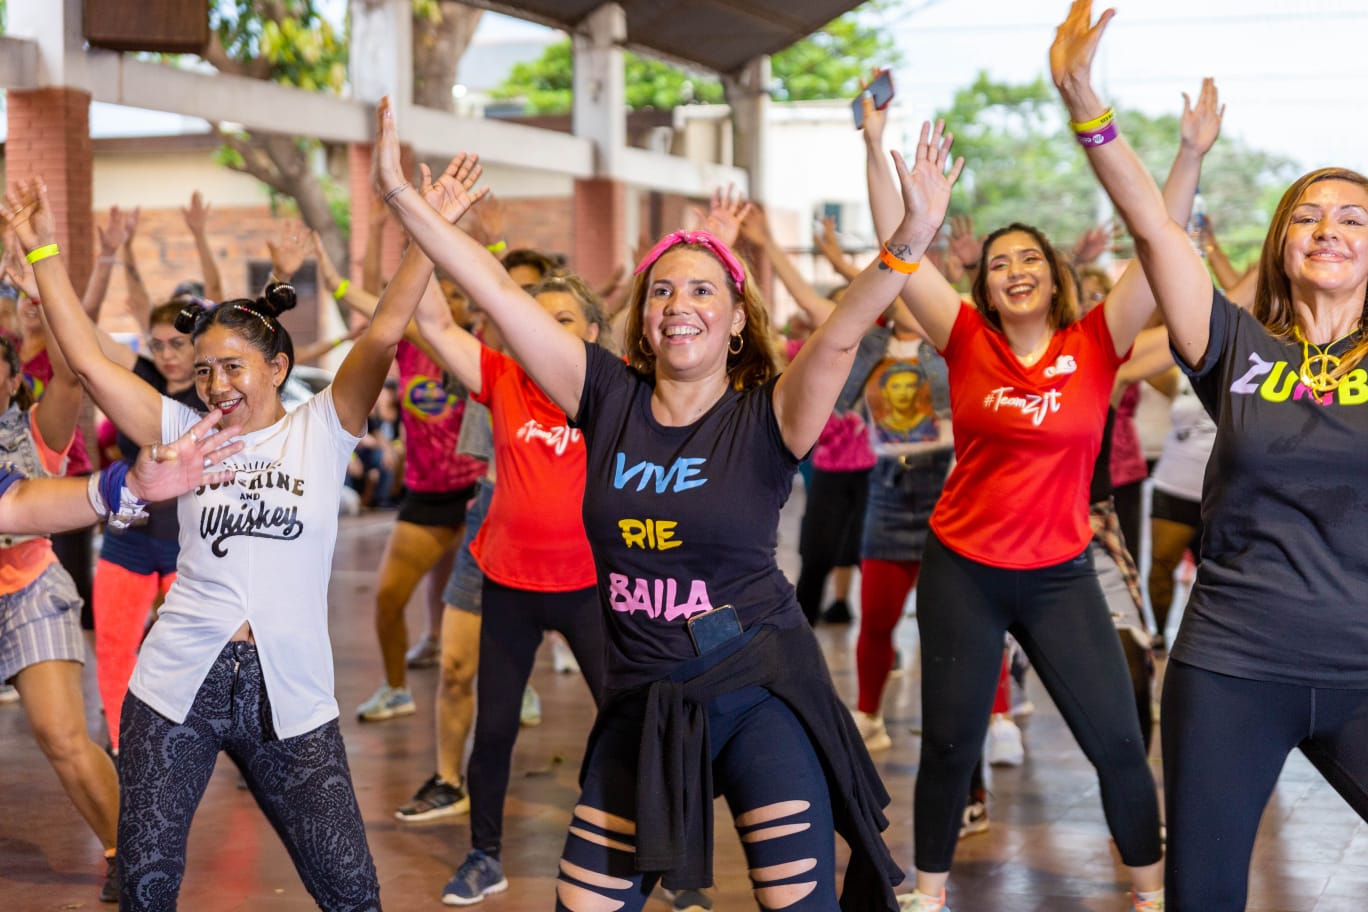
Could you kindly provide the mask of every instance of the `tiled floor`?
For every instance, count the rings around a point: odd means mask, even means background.
[[[1027,760],[1021,768],[994,771],[990,830],[961,842],[949,887],[955,912],[1120,912],[1126,908],[1124,872],[1110,846],[1091,769],[1043,693],[1031,693],[1038,710],[1026,724]],[[436,671],[413,673],[421,711],[412,717],[366,727],[356,722],[350,710],[369,695],[380,677],[371,619],[375,562],[387,532],[388,514],[344,521],[333,574],[331,632],[337,661],[338,693],[354,777],[388,910],[439,909],[440,889],[469,846],[466,823],[399,824],[391,813],[433,769],[431,699]],[[102,864],[97,843],[73,810],[31,738],[19,706],[0,706],[0,912],[96,909]],[[1368,907],[1368,828],[1299,756],[1292,757],[1266,814],[1253,865],[1250,909],[1259,912],[1364,912]],[[556,863],[577,789],[575,776],[590,718],[584,685],[577,677],[556,674],[544,649],[533,677],[543,701],[543,725],[524,730],[517,747],[507,812],[505,859],[511,890],[484,903],[491,912],[552,909]],[[274,835],[226,760],[220,764],[195,821],[181,908],[193,912],[282,912],[314,908]],[[917,763],[918,679],[915,667],[891,684],[885,709],[895,747],[878,758],[893,800],[887,837],[895,857],[911,866],[911,795]],[[740,848],[719,803],[718,910],[753,909]],[[838,686],[848,696],[854,692],[854,626],[819,631]],[[792,564],[799,494],[788,509],[781,550],[788,570]],[[908,658],[916,657],[916,624],[908,620],[899,630],[900,647]],[[413,629],[421,624],[415,604],[408,615]]]

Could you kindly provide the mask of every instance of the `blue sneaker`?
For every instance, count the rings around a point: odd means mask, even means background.
[[[478,850],[472,850],[445,886],[442,898],[444,904],[454,906],[466,906],[481,902],[486,895],[502,892],[508,888],[508,882],[503,875],[500,861]]]

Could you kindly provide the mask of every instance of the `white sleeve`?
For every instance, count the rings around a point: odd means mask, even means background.
[[[183,404],[163,395],[162,400],[162,443],[170,443],[182,436],[204,416]]]

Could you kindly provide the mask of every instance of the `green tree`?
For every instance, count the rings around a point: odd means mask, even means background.
[[[852,97],[857,93],[860,78],[877,66],[890,66],[898,61],[897,51],[888,34],[872,26],[853,11],[827,24],[823,29],[771,57],[772,95],[781,101]],[[624,64],[628,108],[667,108],[693,103],[718,103],[724,100],[723,84],[716,76],[628,52]],[[549,45],[539,59],[516,65],[506,79],[490,93],[496,98],[523,99],[529,113],[544,114],[565,113],[572,107],[573,55],[570,39]],[[886,6],[886,0],[875,0],[873,7]]]
[[[937,113],[955,134],[955,153],[965,156],[966,166],[952,201],[952,214],[971,214],[981,233],[1017,220],[1034,224],[1065,248],[1084,230],[1097,222],[1099,211],[1110,211],[1081,149],[1076,145],[1053,89],[1042,79],[1023,85],[998,84],[981,72],[973,84],[957,92],[949,108]],[[1202,193],[1222,243],[1235,263],[1248,262],[1257,252],[1278,195],[1297,171],[1292,161],[1251,147],[1228,134],[1220,139],[1203,164]],[[1151,117],[1137,111],[1118,111],[1118,123],[1157,181],[1163,183],[1177,149],[1181,98],[1177,98],[1174,114]]]

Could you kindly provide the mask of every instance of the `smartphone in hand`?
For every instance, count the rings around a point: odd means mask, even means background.
[[[894,91],[890,69],[883,69],[862,91],[852,102],[851,106],[856,129],[863,129],[864,115],[863,101],[866,96],[870,98],[875,109],[882,110],[886,108],[894,97]]]

